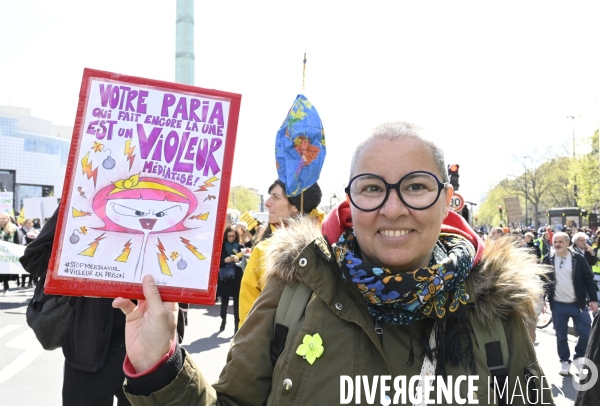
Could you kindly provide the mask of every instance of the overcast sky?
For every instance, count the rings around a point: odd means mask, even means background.
[[[347,179],[352,149],[378,122],[404,120],[424,126],[445,149],[447,162],[460,164],[460,192],[466,200],[478,202],[497,181],[522,170],[514,157],[532,156],[525,161],[529,165],[540,159],[549,145],[558,153],[571,154],[573,123],[577,140],[591,135],[598,126],[600,89],[600,1],[561,2],[523,1],[484,2],[434,1],[423,2],[245,1],[195,1],[195,85],[242,94],[232,186],[240,184],[264,192],[277,175],[274,156],[275,135],[296,95],[301,92],[303,52],[307,53],[306,95],[319,112],[326,131],[327,155],[320,182],[326,201],[342,192]],[[174,82],[175,60],[175,0],[105,0],[101,2],[66,0],[0,0],[0,104],[31,108],[33,115],[61,125],[73,125],[84,67]]]

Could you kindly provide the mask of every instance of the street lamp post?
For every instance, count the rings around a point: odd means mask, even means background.
[[[330,206],[329,211],[331,211],[332,210],[334,205],[337,204],[337,195],[335,193],[331,196],[330,201]]]
[[[572,119],[572,146],[573,158],[575,158],[575,139],[574,124],[574,120],[580,116],[568,116],[566,117]]]
[[[526,159],[532,157],[528,156],[524,156],[523,159],[524,166],[525,172],[524,171],[525,189],[525,196],[526,200],[525,211],[526,211],[525,216],[525,227],[528,227],[528,191],[527,174],[527,170]]]
[[[573,158],[575,159],[576,156],[575,151],[575,124],[574,120],[580,116],[568,116],[566,117],[572,119],[572,144]],[[574,176],[574,195],[573,199],[574,203],[574,207],[577,207],[577,185],[576,176]]]
[[[528,193],[527,174],[527,169],[525,166],[525,175],[524,173],[525,179],[525,189],[526,205],[525,210],[526,208],[525,219],[525,227],[528,227]]]

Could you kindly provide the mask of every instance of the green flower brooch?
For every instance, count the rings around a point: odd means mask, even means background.
[[[324,350],[322,339],[318,333],[317,333],[312,336],[308,334],[304,335],[303,342],[299,347],[295,353],[303,357],[312,365],[318,357],[319,357],[323,354]]]

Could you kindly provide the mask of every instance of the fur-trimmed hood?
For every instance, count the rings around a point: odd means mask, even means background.
[[[528,250],[516,247],[512,239],[505,237],[493,242],[485,247],[480,239],[472,237],[473,232],[458,221],[451,226],[461,235],[469,239],[477,248],[476,263],[469,276],[473,278],[474,292],[469,293],[473,298],[475,315],[483,325],[492,326],[492,320],[496,317],[507,318],[516,313],[521,315],[528,326],[534,326],[537,319],[536,310],[543,296],[543,288],[547,266],[537,264],[536,258]],[[321,228],[317,222],[306,217],[300,217],[291,221],[287,227],[278,229],[270,239],[266,252],[266,268],[265,279],[275,278],[290,283],[302,279],[293,264],[298,255],[317,238],[321,238],[323,249],[329,249],[321,235]],[[451,232],[450,227],[444,226],[443,232]]]

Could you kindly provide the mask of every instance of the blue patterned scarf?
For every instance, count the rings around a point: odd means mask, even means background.
[[[387,268],[374,266],[365,262],[361,258],[360,249],[351,228],[343,234],[335,247],[336,257],[344,278],[353,282],[368,303],[368,310],[372,317],[395,325],[408,325],[416,321],[428,318],[441,322],[451,317],[461,317],[465,311],[468,297],[465,291],[465,281],[472,267],[476,249],[469,241],[459,235],[441,233],[433,252],[429,267],[409,272],[396,273]]]

